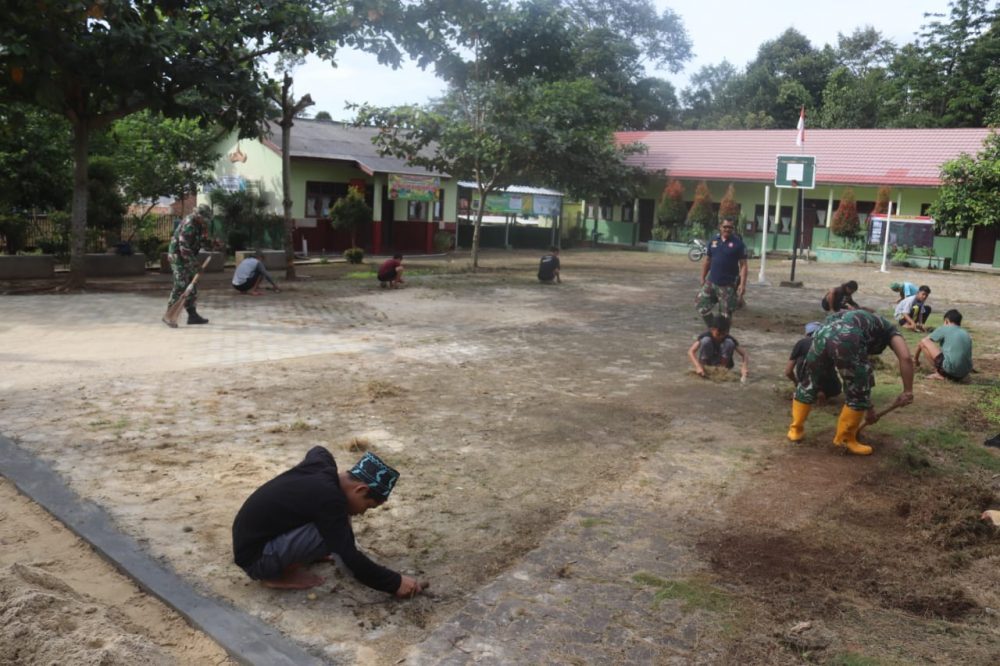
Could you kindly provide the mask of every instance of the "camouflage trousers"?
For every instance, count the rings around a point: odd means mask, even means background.
[[[706,325],[710,325],[713,311],[718,304],[721,315],[731,319],[738,303],[737,286],[733,285],[719,286],[707,281],[702,286],[697,296],[696,305],[699,314],[705,320]]]
[[[806,357],[803,375],[795,390],[795,400],[808,404],[814,403],[818,394],[838,373],[843,381],[845,404],[852,409],[862,411],[871,407],[871,390],[875,384],[874,371],[869,359],[867,347],[863,342],[860,329],[845,320],[829,321],[813,334],[813,343]]]
[[[168,303],[168,308],[177,302],[198,271],[198,265],[196,261],[186,259],[178,255],[170,255],[170,260],[172,272],[172,289]],[[185,308],[194,308],[197,300],[197,284],[185,300]]]

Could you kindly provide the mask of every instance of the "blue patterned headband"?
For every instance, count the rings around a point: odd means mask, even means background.
[[[399,477],[399,472],[385,464],[379,457],[370,452],[366,452],[350,471],[350,474],[367,485],[369,489],[383,500],[387,500]]]

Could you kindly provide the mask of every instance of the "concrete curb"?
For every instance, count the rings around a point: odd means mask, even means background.
[[[118,531],[108,513],[92,502],[82,499],[66,486],[62,479],[50,466],[0,434],[0,474],[12,482],[20,491],[42,506],[146,592],[156,597],[187,619],[189,623],[210,636],[238,662],[255,666],[319,666],[328,663],[310,654],[286,638],[275,628],[225,603],[199,594],[185,581],[153,560],[134,539]]]

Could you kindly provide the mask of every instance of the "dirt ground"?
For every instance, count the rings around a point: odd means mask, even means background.
[[[0,298],[0,431],[54,464],[78,493],[101,504],[154,555],[197,586],[269,622],[320,655],[345,664],[433,663],[433,638],[488,590],[514,579],[519,563],[542,558],[551,579],[649,592],[631,626],[646,652],[620,650],[629,640],[612,631],[639,597],[624,597],[594,640],[506,659],[521,663],[997,663],[1000,659],[1000,534],[976,518],[987,508],[1000,508],[1000,453],[979,443],[1000,429],[998,276],[896,269],[887,276],[870,267],[798,264],[802,290],[778,287],[790,263],[768,261],[769,286],[756,285],[759,265],[752,261],[747,307],[736,314],[733,334],[750,353],[751,381],[703,380],[691,373],[685,352],[703,326],[692,308],[699,270],[685,258],[635,252],[578,250],[563,253],[563,286],[539,285],[533,276],[537,253],[486,253],[479,273],[466,272],[466,256],[412,261],[407,289],[384,291],[365,273],[339,264],[301,267],[311,278],[258,298],[234,296],[222,277],[206,279],[199,310],[213,321],[206,327],[171,331],[157,322],[165,300],[165,279],[95,282],[88,294],[25,294]],[[858,302],[888,310],[892,279],[932,284],[935,312],[959,307],[974,337],[979,372],[967,386],[917,379],[915,404],[865,431],[877,454],[867,459],[839,456],[829,444],[840,403],[814,409],[802,446],[785,442],[791,383],[781,378],[788,353],[806,322],[821,318],[818,302],[826,288],[853,277],[861,284]],[[329,581],[314,594],[263,590],[232,564],[230,526],[240,504],[256,486],[294,464],[316,443],[326,446],[347,465],[366,447],[377,452],[403,473],[391,502],[355,521],[359,542],[377,561],[431,581],[434,596],[400,603],[365,588],[331,564],[316,567]],[[4,484],[0,520],[0,615],[62,635],[50,611],[15,599],[49,595],[81,617],[94,615],[125,657],[101,662],[99,645],[74,655],[76,663],[219,663],[225,654],[174,616],[169,624],[139,620],[122,604],[142,594],[98,595],[112,571],[71,539],[49,546],[42,536],[59,530],[44,514]],[[51,663],[35,630],[1,636],[17,664]],[[573,551],[618,538],[614,552],[595,555],[587,577],[572,573]],[[874,394],[887,405],[900,389],[894,361],[887,352]],[[501,663],[468,644],[451,643],[465,662]],[[660,613],[674,612],[685,624],[657,629]],[[541,620],[526,633],[547,631]]]

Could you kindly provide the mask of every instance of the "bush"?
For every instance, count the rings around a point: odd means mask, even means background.
[[[739,205],[735,200],[735,188],[731,183],[728,187],[724,196],[720,203],[718,218],[719,222],[728,217],[735,219],[740,215],[740,209]]]
[[[661,224],[656,224],[652,230],[652,239],[655,241],[665,241],[669,240],[672,231],[667,227]]]
[[[351,264],[362,264],[364,257],[364,250],[357,247],[353,247],[344,251],[343,255],[346,261]]]
[[[658,226],[664,226],[668,231],[676,228],[683,224],[688,213],[684,201],[684,189],[682,183],[675,179],[670,179],[664,189],[656,213]]]
[[[711,193],[706,182],[702,180],[697,186],[693,203],[687,218],[687,225],[696,237],[704,238],[716,225],[716,217],[713,213]]]
[[[448,252],[453,249],[454,240],[454,236],[451,232],[440,230],[434,233],[433,242],[436,251],[440,253]]]
[[[0,218],[0,238],[3,242],[4,250],[6,254],[14,255],[23,249],[27,240],[28,220],[22,216],[18,215],[2,215]]]
[[[831,223],[831,231],[835,234],[844,238],[853,239],[858,235],[860,227],[860,222],[857,211],[857,207],[855,195],[851,188],[846,188],[842,195],[838,207],[833,216]]]
[[[147,261],[159,261],[159,248],[164,242],[156,236],[145,236],[138,239],[135,244],[139,252],[146,256]]]

